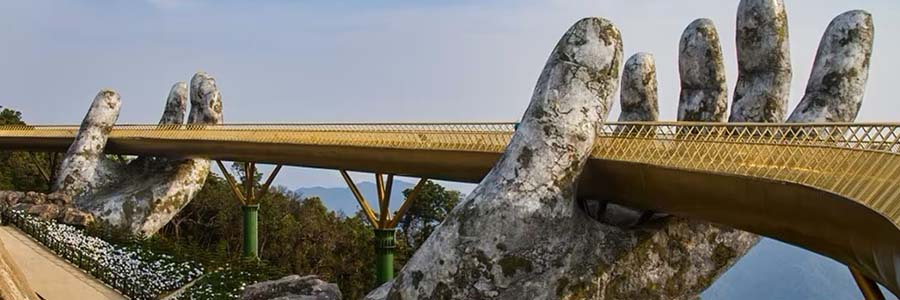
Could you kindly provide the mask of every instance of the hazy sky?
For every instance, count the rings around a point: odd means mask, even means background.
[[[614,21],[623,34],[626,57],[638,51],[653,53],[657,58],[662,119],[674,119],[678,93],[677,46],[683,28],[695,18],[708,17],[717,24],[723,45],[730,89],[735,81],[734,17],[738,1],[709,0],[699,1],[376,1],[306,1],[106,0],[90,1],[0,0],[0,105],[21,110],[29,123],[79,123],[97,90],[108,87],[119,91],[124,102],[119,123],[157,122],[170,86],[202,69],[214,75],[223,94],[226,122],[355,122],[378,121],[514,121],[523,113],[538,75],[552,47],[570,25],[584,16],[601,16]],[[876,39],[867,94],[859,120],[872,121],[900,120],[895,90],[900,66],[900,0],[840,1],[787,0],[794,76],[790,107],[795,106],[802,94],[820,36],[832,17],[851,9],[865,9],[874,14]],[[336,172],[287,168],[277,182],[288,187],[343,184]],[[615,107],[610,117],[616,119],[619,107]]]

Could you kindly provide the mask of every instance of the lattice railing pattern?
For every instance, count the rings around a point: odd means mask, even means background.
[[[619,123],[603,125],[592,156],[596,158],[641,163],[681,169],[748,176],[801,184],[828,191],[859,202],[883,214],[896,224],[900,224],[900,159],[898,142],[900,124],[712,124],[690,123]]]
[[[714,123],[650,122],[646,123],[605,123],[599,129],[592,158],[640,163],[689,170],[750,176],[801,184],[838,194],[873,208],[900,226],[900,124],[736,124]],[[375,123],[371,124],[265,124],[193,125],[119,125],[111,133],[111,138],[135,138],[169,140],[192,140],[303,144],[360,147],[487,152],[502,152],[510,139],[515,127],[514,123]],[[77,132],[76,126],[1,126],[0,137],[73,137]]]

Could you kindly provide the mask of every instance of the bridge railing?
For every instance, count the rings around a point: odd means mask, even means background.
[[[894,124],[727,124],[681,123],[619,123],[604,125],[598,136],[597,145],[592,154],[594,158],[638,163],[703,172],[757,177],[805,185],[828,191],[859,202],[878,211],[896,224],[900,224],[900,202],[895,201],[900,195],[900,158],[898,142],[900,135],[900,125]]]
[[[253,141],[264,142],[382,145],[407,146],[417,148],[433,143],[445,143],[467,148],[474,144],[484,144],[493,150],[498,145],[505,146],[515,128],[515,123],[321,123],[317,124],[283,124],[157,125],[133,124],[115,126],[110,137]],[[900,135],[900,124],[843,124],[837,123],[815,124],[701,123],[679,122],[621,122],[617,123],[604,123],[598,131],[599,138],[653,138],[665,140],[692,141],[713,141],[735,143],[808,145],[815,146],[836,146],[842,148],[883,151],[894,153],[900,152],[900,147],[897,142]],[[78,127],[66,125],[0,125],[0,137],[49,137],[70,138],[77,134]]]
[[[900,197],[900,124],[858,124],[854,123],[796,124],[653,122],[605,123],[597,130],[596,146],[592,154],[593,159],[617,160],[705,172],[732,174],[778,180],[810,186],[835,193],[862,203],[900,224],[900,201],[892,201]],[[506,147],[515,129],[515,123],[369,123],[365,124],[237,124],[215,125],[118,125],[110,134],[111,138],[131,138],[173,140],[193,140],[386,148],[485,152],[500,153]],[[76,126],[0,126],[0,137],[73,137],[77,132]]]

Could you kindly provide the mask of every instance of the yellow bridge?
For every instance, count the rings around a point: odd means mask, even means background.
[[[608,200],[625,205],[706,220],[778,239],[823,254],[844,263],[898,293],[900,287],[900,124],[743,124],[664,122],[640,123],[605,123],[598,132],[595,146],[579,185],[578,197]],[[477,183],[493,167],[514,133],[515,123],[464,123],[404,124],[126,125],[114,127],[106,147],[106,154],[116,154],[203,158],[382,173]],[[68,148],[78,130],[78,126],[0,126],[0,149],[63,152]]]

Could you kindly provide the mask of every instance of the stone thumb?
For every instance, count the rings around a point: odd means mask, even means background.
[[[95,187],[98,166],[104,157],[104,149],[109,135],[118,117],[121,103],[119,95],[114,90],[104,89],[97,94],[79,129],[77,136],[68,149],[60,167],[56,181],[53,187],[54,191],[64,193],[76,199],[80,196],[91,192]]]

